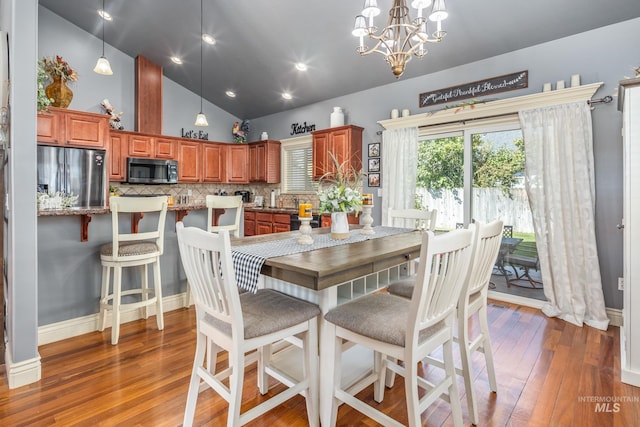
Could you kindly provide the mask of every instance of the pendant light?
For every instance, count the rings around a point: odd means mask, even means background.
[[[203,112],[202,105],[203,104],[202,97],[202,88],[203,74],[202,70],[203,66],[203,40],[202,36],[203,32],[203,0],[201,0],[201,19],[200,48],[200,111],[197,115],[195,123],[196,126],[208,126],[208,123],[206,117]]]
[[[102,17],[102,56],[99,58],[93,71],[99,74],[104,75],[112,75],[113,73],[109,62],[104,55],[104,44],[105,46],[104,35],[105,19],[106,18]],[[104,14],[104,0],[102,0],[102,10]]]

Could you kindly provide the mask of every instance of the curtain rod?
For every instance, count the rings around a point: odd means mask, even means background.
[[[418,129],[428,128],[434,126],[438,126],[454,124],[456,123],[465,124],[468,122],[479,120],[493,119],[493,118],[513,116],[519,113],[505,113],[496,115],[486,116],[478,118],[463,120],[455,120],[448,122],[444,122],[432,125],[427,125],[419,126]],[[602,98],[590,100],[587,100],[587,104],[591,105],[598,104],[608,104],[613,101],[613,97],[609,95]],[[384,131],[377,131],[375,135],[381,135]]]

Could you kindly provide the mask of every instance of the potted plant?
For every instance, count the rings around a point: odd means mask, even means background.
[[[325,174],[320,179],[320,189],[318,192],[320,203],[320,213],[331,213],[331,237],[335,239],[345,239],[349,237],[349,225],[347,219],[347,214],[352,212],[357,215],[362,207],[362,195],[360,191],[362,184],[362,179],[365,174],[350,167],[348,161],[339,164],[333,153],[328,152],[335,169],[335,172]]]

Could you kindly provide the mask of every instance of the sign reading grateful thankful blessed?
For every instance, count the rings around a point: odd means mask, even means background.
[[[514,73],[473,82],[460,85],[423,93],[419,94],[419,107],[425,107],[453,101],[502,92],[525,88],[528,87],[528,71],[522,71]]]

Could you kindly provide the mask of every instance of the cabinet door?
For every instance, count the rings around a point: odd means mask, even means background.
[[[351,148],[350,133],[348,129],[341,129],[331,133],[331,138],[329,147],[329,151],[331,151],[335,157],[339,165],[343,165],[346,162],[350,161]],[[328,156],[327,161],[331,171],[335,173],[335,169],[329,156]]]
[[[244,213],[244,236],[252,236],[256,234],[255,228],[256,224],[255,219],[255,213],[246,211]]]
[[[328,161],[329,157],[327,153],[330,149],[329,142],[329,133],[327,132],[313,133],[312,149],[313,163],[313,179],[319,179],[326,173],[330,171]]]
[[[135,135],[131,134],[133,135],[129,135],[128,142],[128,157],[145,158],[154,158],[153,142],[153,138],[149,136],[139,135]]]
[[[291,216],[288,214],[273,214],[273,231],[274,233],[290,231],[290,220]]]
[[[290,231],[290,225],[288,224],[273,223],[273,233],[286,232]]]
[[[260,212],[256,212],[256,235],[267,234],[272,233],[272,227],[273,219],[272,214],[268,213]]]
[[[265,182],[266,178],[264,168],[264,158],[266,151],[265,147],[263,143],[259,143],[250,145],[249,150],[249,182]]]
[[[46,143],[56,145],[62,144],[64,140],[64,127],[61,121],[61,115],[59,112],[51,110],[50,112],[44,112],[38,113],[37,120],[37,143]]]
[[[114,132],[111,132],[107,149],[107,153],[109,172],[109,181],[116,181],[121,182],[126,181],[126,165],[127,143],[127,135]]]
[[[203,169],[203,182],[223,182],[225,175],[225,167],[224,144],[219,144],[203,143],[202,145],[204,162]]]
[[[267,183],[281,183],[281,145],[279,141],[268,141],[266,144],[266,148],[265,153],[266,157],[265,168],[265,177]]]
[[[179,182],[201,182],[201,144],[197,142],[183,141],[178,141],[178,170]]]
[[[232,183],[249,183],[248,170],[248,160],[249,153],[248,146],[244,144],[232,145],[227,143],[227,182]]]
[[[108,126],[108,119],[106,116],[102,117],[97,115],[77,113],[65,113],[65,140],[67,145],[83,147],[100,148],[105,148],[107,144]]]
[[[175,160],[177,158],[176,147],[176,141],[172,139],[167,138],[155,137],[155,147],[154,154],[155,158]]]

